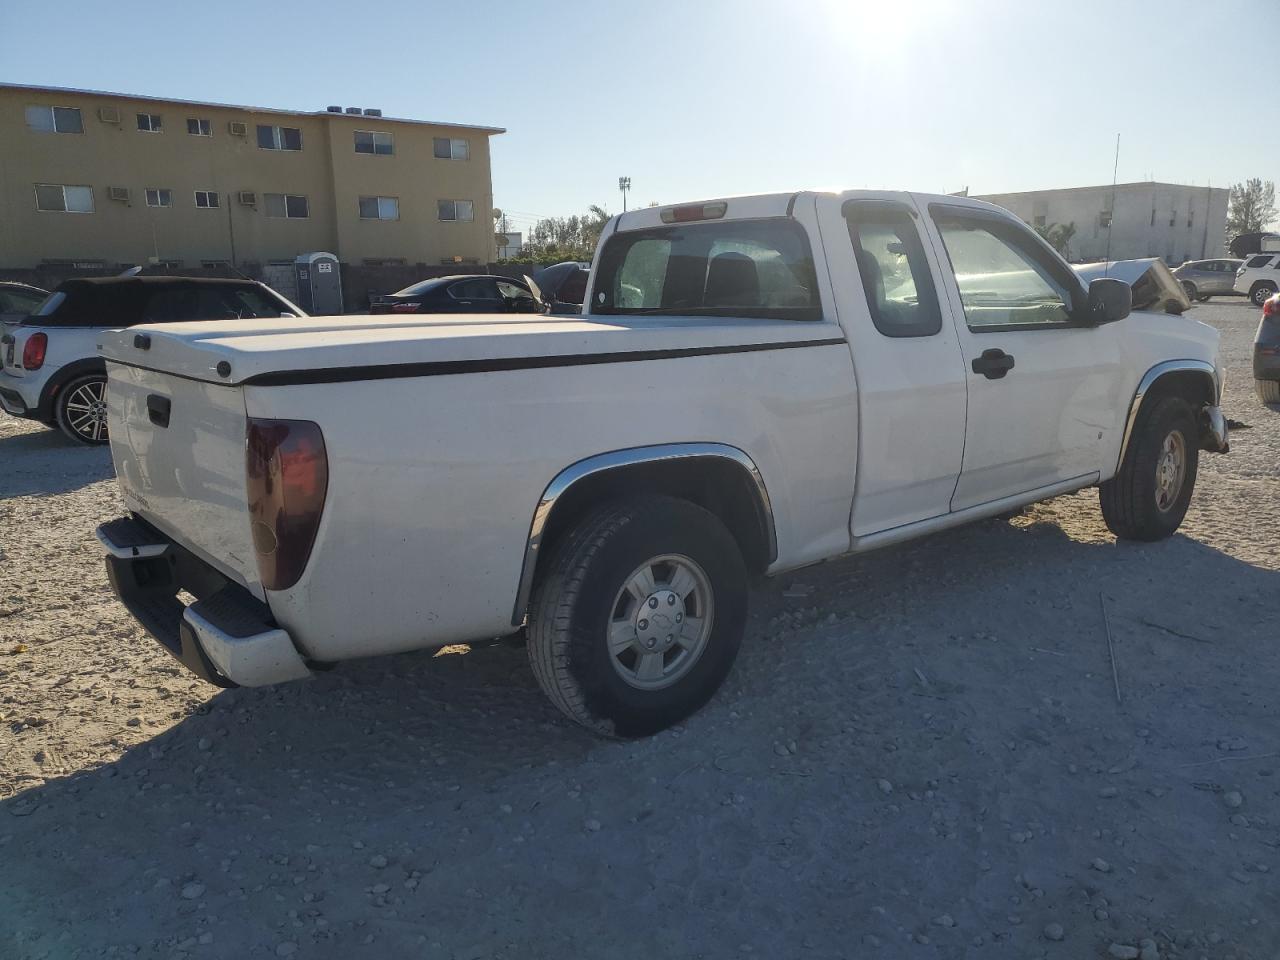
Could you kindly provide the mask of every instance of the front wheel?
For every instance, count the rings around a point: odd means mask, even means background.
[[[1260,306],[1264,305],[1267,300],[1276,293],[1277,289],[1275,285],[1267,281],[1263,281],[1256,284],[1252,287],[1250,295],[1252,302],[1256,305]]]
[[[1152,541],[1167,538],[1178,529],[1188,508],[1198,471],[1198,431],[1194,412],[1186,401],[1177,397],[1166,397],[1155,402],[1152,408],[1141,412],[1120,469],[1116,476],[1100,485],[1100,503],[1104,519],[1111,532],[1121,539]]]
[[[717,516],[685,500],[654,496],[621,501],[590,513],[565,535],[540,572],[531,603],[527,644],[532,668],[543,691],[568,718],[598,733],[625,738],[651,735],[690,716],[710,699],[727,675],[737,655],[747,616],[747,575],[738,545]]]
[[[1198,291],[1196,286],[1193,282],[1185,281],[1182,284],[1186,296],[1191,300],[1196,300],[1198,296]]]
[[[57,426],[65,436],[77,442],[88,445],[102,445],[108,442],[106,399],[107,379],[105,373],[91,373],[73,379],[62,388],[55,402],[55,414]]]
[[[1265,404],[1280,404],[1280,382],[1268,380],[1255,380],[1256,391],[1261,402]]]

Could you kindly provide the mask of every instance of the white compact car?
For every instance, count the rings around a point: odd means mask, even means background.
[[[144,323],[305,316],[301,310],[263,284],[250,280],[161,277],[78,278],[63,283],[26,317],[14,317],[0,325],[0,404],[8,413],[58,427],[68,438],[84,444],[105,444],[108,439],[105,394],[108,374],[97,347],[105,330],[125,328]]]
[[[1117,536],[1143,542],[1171,536],[1193,496],[1200,451],[1226,451],[1216,330],[1187,316],[1130,310],[1134,291],[1113,276],[1083,281],[1053,249],[1006,210],[969,198],[855,191],[742,197],[625,212],[604,228],[580,316],[374,316],[148,326],[103,337],[113,460],[127,515],[99,528],[113,588],[134,615],[178,659],[211,683],[257,685],[293,680],[331,662],[526,632],[532,670],[554,704],[572,719],[609,736],[644,736],[681,720],[707,701],[729,672],[746,625],[749,574],[774,574],[845,554],[866,552],[1068,492],[1098,485],[1103,519]]]
[[[1280,253],[1264,253],[1248,256],[1237,271],[1234,286],[1236,292],[1247,295],[1254,304],[1261,306],[1280,289]]]

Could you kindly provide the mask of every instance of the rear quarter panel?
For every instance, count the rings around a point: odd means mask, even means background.
[[[245,388],[249,415],[312,420],[322,424],[330,467],[328,496],[315,547],[303,579],[291,590],[268,594],[273,613],[312,658],[335,660],[508,634],[531,520],[542,491],[562,469],[584,458],[613,450],[665,443],[710,441],[738,446],[756,461],[771,497],[779,544],[778,569],[846,552],[858,424],[849,348],[834,346],[543,369],[327,384]]]

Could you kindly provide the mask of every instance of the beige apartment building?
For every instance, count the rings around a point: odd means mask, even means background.
[[[495,248],[489,138],[503,129],[383,117],[378,110],[333,107],[307,112],[195,102],[81,90],[0,84],[0,269],[31,269],[47,263],[104,266],[160,263],[191,268],[291,262],[298,254],[323,250],[350,264],[484,264],[493,258]]]

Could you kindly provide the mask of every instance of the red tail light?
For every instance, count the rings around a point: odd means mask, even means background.
[[[1265,301],[1263,307],[1263,314],[1264,318],[1280,316],[1280,294],[1276,294]]]
[[[36,370],[41,369],[46,357],[48,338],[46,333],[38,332],[33,334],[26,340],[22,355],[22,367],[27,370]]]
[[[327,453],[319,425],[309,421],[250,418],[248,423],[247,446],[247,487],[253,544],[263,586],[269,590],[286,590],[299,580],[306,566],[319,525],[327,491],[328,472]]]

